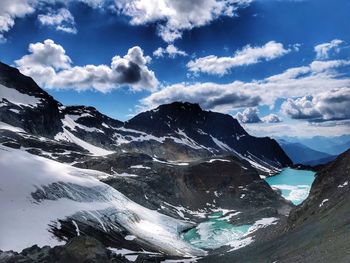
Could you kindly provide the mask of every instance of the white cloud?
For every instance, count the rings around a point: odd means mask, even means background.
[[[75,24],[75,21],[73,16],[68,9],[64,8],[62,8],[53,13],[52,11],[47,14],[43,15],[43,14],[39,15],[38,18],[41,24],[44,25],[54,27],[56,30],[61,31],[68,33],[72,33],[76,35],[77,31]]]
[[[330,42],[317,45],[314,48],[315,53],[316,51],[316,58],[319,59],[328,59],[330,51],[334,50],[337,54],[338,53],[340,49],[339,46],[344,43],[344,41],[337,39],[335,39]]]
[[[240,121],[238,122],[245,123],[257,123],[262,122],[258,115],[259,112],[257,108],[255,107],[249,107],[251,108],[247,108],[242,112],[238,112],[234,117]]]
[[[260,47],[251,47],[250,45],[246,46],[241,50],[236,51],[232,57],[219,57],[212,55],[195,59],[191,61],[187,64],[188,69],[193,72],[201,72],[209,74],[222,75],[227,74],[231,68],[242,66],[245,66],[258,63],[264,61],[269,61],[282,56],[290,52],[292,50],[284,48],[283,44],[271,41]]]
[[[283,136],[295,136],[299,137],[322,136],[337,136],[349,133],[350,122],[344,121],[335,121],[329,122],[315,123],[296,121],[288,122],[275,123],[272,125],[268,123],[248,124],[243,124],[243,127],[251,134],[257,136],[266,136],[266,135],[278,137]]]
[[[69,3],[78,1],[84,3],[92,8],[103,8],[111,1],[107,0],[0,0],[0,42],[6,41],[5,34],[11,30],[15,24],[15,19],[22,18],[28,15],[32,15],[41,12],[49,7],[54,8],[58,4],[67,7]],[[76,33],[76,29],[73,17],[67,8],[63,8],[55,11],[51,11],[47,14],[39,15],[39,19],[40,23],[51,26],[53,26],[58,30],[70,33]]]
[[[313,64],[306,66],[289,69],[282,73],[262,80],[248,82],[236,81],[226,84],[212,83],[210,82],[190,84],[186,83],[179,83],[164,87],[141,100],[141,105],[144,108],[153,108],[161,104],[168,103],[175,101],[187,101],[200,104],[204,109],[214,110],[224,112],[229,112],[235,109],[250,107],[255,107],[261,105],[267,105],[273,107],[277,99],[282,98],[293,98],[314,95],[334,89],[344,88],[350,88],[350,77],[338,76],[335,66],[341,67],[348,63],[334,61],[331,63],[325,64],[321,72],[319,67],[315,68]]]
[[[162,48],[160,47],[153,52],[153,55],[156,57],[162,57],[167,56],[171,58],[175,58],[177,56],[187,56],[187,53],[184,51],[180,50],[175,46],[173,44],[169,44],[166,48]]]
[[[278,123],[282,122],[282,120],[278,115],[274,114],[271,114],[267,115],[261,118],[262,121],[266,123]]]
[[[240,121],[242,123],[248,124],[259,123],[278,123],[282,122],[282,120],[278,115],[274,114],[270,114],[265,116],[261,118],[259,116],[259,111],[257,107],[249,107],[251,108],[247,108],[242,112],[238,112],[234,117]]]
[[[290,116],[295,119],[304,119],[317,118],[321,117],[321,114],[314,108],[314,104],[312,101],[313,97],[311,96],[303,96],[305,97],[295,99],[289,98],[282,104],[281,108],[282,112]]]
[[[313,61],[310,65],[311,70],[314,72],[321,72],[326,71],[340,67],[350,65],[350,60],[330,60],[326,61]]]
[[[0,42],[6,41],[4,34],[9,31],[14,26],[16,18],[20,18],[25,16],[34,12],[34,10],[32,6],[31,5],[29,0],[1,0],[0,3]]]
[[[66,54],[64,48],[53,41],[48,39],[41,43],[30,44],[29,49],[30,54],[24,56],[20,59],[15,61],[15,63],[22,73],[30,76],[41,85],[50,88],[70,88],[80,90],[93,88],[102,92],[107,92],[115,88],[123,86],[127,86],[134,90],[148,89],[152,90],[156,88],[158,83],[153,71],[149,70],[147,66],[151,58],[144,55],[142,49],[137,46],[130,48],[124,57],[117,56],[113,57],[110,66],[104,65],[96,65],[72,66],[72,61]]]
[[[164,41],[170,43],[182,36],[182,32],[196,27],[200,27],[206,25],[221,16],[232,16],[236,15],[236,11],[240,6],[244,6],[250,3],[252,0],[115,0],[115,4],[120,12],[132,18],[130,22],[133,25],[142,25],[150,23],[158,22],[158,32]]]
[[[70,69],[72,61],[66,54],[64,48],[53,41],[48,39],[41,43],[39,42],[34,44],[30,44],[28,50],[30,54],[24,56],[19,60],[15,61],[16,65],[21,68],[31,67],[46,66],[50,66],[56,70],[65,69]]]
[[[288,115],[294,119],[308,119],[311,121],[326,121],[337,120],[350,119],[350,88],[344,88],[339,88],[316,94],[313,96],[305,96],[300,98],[292,99],[290,98],[282,104],[281,109],[284,113]]]

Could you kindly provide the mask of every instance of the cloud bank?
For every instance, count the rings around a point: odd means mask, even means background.
[[[324,93],[329,91],[342,89],[343,93],[350,91],[350,78],[339,75],[337,70],[350,65],[350,61],[346,60],[331,60],[329,61],[314,61],[306,66],[291,68],[286,70],[280,74],[274,75],[261,80],[254,80],[250,82],[234,81],[230,83],[224,84],[208,82],[200,83],[179,83],[167,86],[153,93],[141,100],[141,107],[146,108],[153,108],[161,104],[168,103],[175,101],[187,101],[201,104],[202,107],[209,110],[214,110],[224,112],[229,112],[236,109],[266,105],[274,107],[276,100],[282,98],[295,98]]]

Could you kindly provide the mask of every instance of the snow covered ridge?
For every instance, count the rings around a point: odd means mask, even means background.
[[[127,234],[135,237],[135,242],[139,241],[148,244],[156,250],[170,255],[185,256],[197,256],[206,255],[203,250],[193,247],[181,239],[179,232],[190,226],[186,222],[169,217],[152,210],[147,209],[133,202],[111,187],[95,179],[105,173],[76,168],[21,151],[2,146],[0,146],[0,206],[3,210],[0,214],[0,236],[6,236],[5,240],[0,238],[0,249],[19,251],[26,247],[36,244],[40,246],[49,245],[53,246],[61,243],[50,231],[49,225],[57,224],[58,220],[74,220],[74,225],[78,226],[77,222],[87,220],[78,215],[82,213],[88,213],[92,216],[88,220],[94,219],[95,227],[107,231],[121,231],[111,221],[124,227]]]
[[[0,103],[1,105],[5,105],[8,103],[4,100],[6,100],[20,107],[24,106],[27,107],[35,107],[39,104],[41,103],[41,99],[34,96],[31,96],[20,92],[15,89],[9,88],[1,84],[0,85]]]

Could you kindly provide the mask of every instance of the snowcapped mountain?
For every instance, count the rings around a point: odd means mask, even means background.
[[[199,105],[179,102],[160,106],[156,109],[139,114],[127,122],[122,122],[105,116],[92,107],[78,106],[64,107],[36,85],[32,79],[20,74],[18,70],[0,63],[0,122],[22,129],[32,136],[41,136],[54,141],[50,143],[64,142],[81,150],[76,154],[105,155],[115,152],[139,152],[173,161],[182,161],[197,160],[201,158],[226,154],[234,155],[249,162],[262,173],[267,174],[277,172],[280,168],[293,164],[275,140],[268,138],[257,138],[249,135],[240,125],[237,120],[228,115],[202,110]],[[23,137],[20,141],[24,141]]]

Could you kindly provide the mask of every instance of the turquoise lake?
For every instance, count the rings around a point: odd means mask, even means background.
[[[223,214],[222,212],[216,212],[218,213],[211,214],[209,219],[207,221],[200,223],[197,227],[190,230],[183,234],[183,239],[187,241],[193,245],[200,248],[209,249],[213,249],[218,248],[236,240],[240,240],[248,231],[252,225],[245,225],[235,226],[229,223],[224,219],[221,218]]]
[[[279,174],[272,177],[266,178],[267,183],[272,187],[280,189],[284,198],[291,201],[296,205],[298,205],[304,201],[307,197],[309,193],[312,184],[315,178],[314,179],[315,172],[306,170],[299,170],[288,168],[286,168]]]
[[[217,212],[210,215],[207,220],[199,224],[194,228],[182,234],[182,238],[193,245],[200,248],[207,249],[213,249],[230,244],[244,245],[246,236],[248,232],[253,231],[254,227],[253,225],[242,225],[238,226],[230,223],[225,218],[223,212]],[[298,205],[304,201],[307,197],[314,179],[315,173],[311,171],[286,168],[282,172],[275,176],[266,179],[267,182],[271,187],[280,189],[283,197]]]

